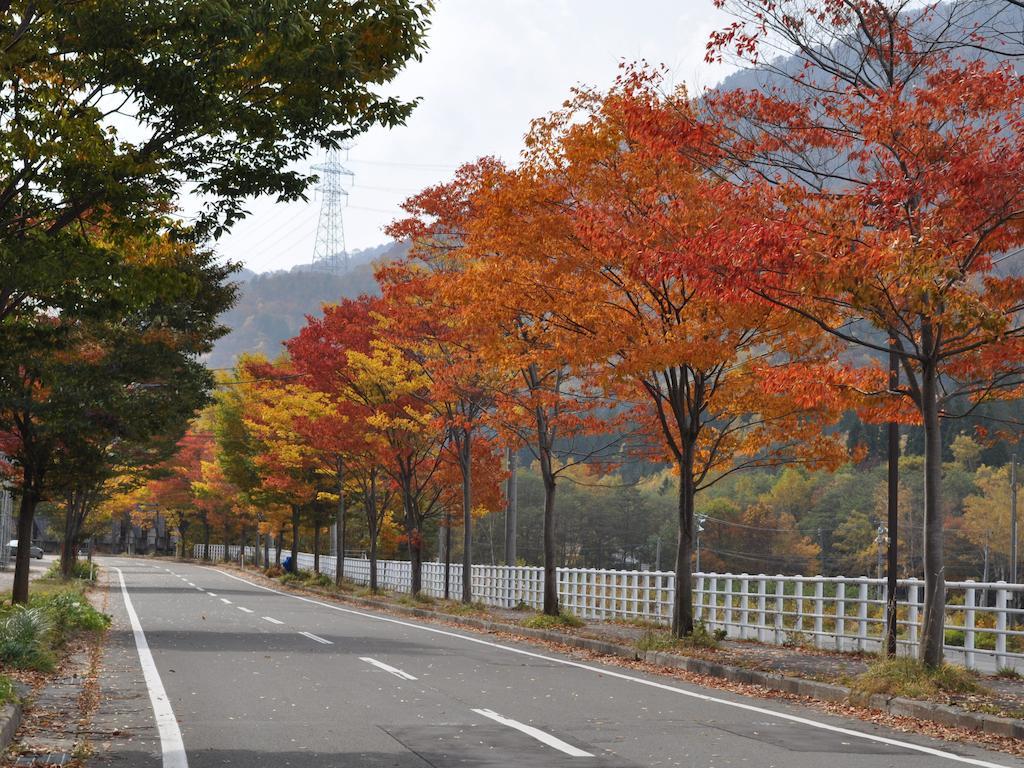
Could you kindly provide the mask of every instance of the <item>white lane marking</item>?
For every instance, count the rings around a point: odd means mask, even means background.
[[[416,677],[398,668],[389,665],[369,657],[360,657],[360,660],[370,664],[401,679],[414,681],[418,679]]]
[[[325,639],[314,634],[309,632],[303,631],[299,631],[299,634],[304,636],[317,642],[321,644],[333,644],[333,642]]]
[[[207,593],[211,596],[216,597],[217,597],[217,594],[211,591]]]
[[[188,585],[192,587],[193,587],[197,586],[195,584],[191,582],[187,582]]]
[[[226,598],[220,598],[221,601],[226,604],[233,604],[231,603],[233,602]]]
[[[205,589],[197,586],[196,589],[201,592],[205,592]]]
[[[237,606],[239,610],[240,610],[246,613],[253,613],[253,611],[252,610],[245,607],[239,606]]]
[[[123,599],[132,629],[137,650],[145,681],[148,689],[161,744],[163,768],[188,768],[188,762],[178,723],[168,698],[137,614],[130,599],[122,570],[115,565],[114,569],[118,572]]]
[[[537,728],[503,716],[489,709],[473,709],[472,711],[530,736],[535,739],[553,748],[573,757],[593,757],[593,754],[572,745],[560,739]]]
[[[266,616],[261,617],[266,621],[267,621],[273,624],[279,625],[283,625],[285,623],[272,617]]]
[[[943,751],[939,749],[874,734],[867,733],[743,702],[733,701],[622,673],[609,668],[602,668],[583,663],[551,656],[437,628],[364,612],[322,602],[293,593],[287,593],[255,583],[215,568],[208,568],[215,572],[258,589],[344,613],[453,638],[545,661],[572,667],[658,689],[675,693],[698,700],[774,717],[831,732],[897,747],[942,758],[954,762],[986,768],[1009,768],[1006,765]]]

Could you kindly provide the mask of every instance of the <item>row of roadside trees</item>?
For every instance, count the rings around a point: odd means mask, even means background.
[[[696,495],[739,470],[793,463],[831,469],[849,457],[834,423],[852,408],[866,421],[920,424],[925,434],[922,528],[906,535],[922,537],[925,605],[920,657],[929,667],[941,663],[944,609],[941,433],[945,422],[994,399],[1019,397],[1024,363],[1024,283],[1012,258],[1024,242],[1024,81],[1011,66],[998,23],[972,23],[975,2],[920,6],[887,0],[822,0],[815,2],[724,1],[736,22],[711,39],[708,57],[739,56],[756,65],[754,83],[693,96],[646,66],[627,67],[609,92],[576,89],[563,108],[534,122],[515,167],[487,157],[462,167],[453,180],[415,195],[389,233],[413,242],[409,260],[379,270],[383,297],[342,302],[290,340],[282,361],[244,361],[232,386],[248,387],[241,422],[252,474],[232,480],[248,501],[273,490],[313,508],[333,498],[317,479],[330,478],[341,536],[346,498],[359,493],[369,528],[377,487],[388,489],[413,566],[413,592],[418,591],[424,519],[431,514],[461,507],[466,562],[471,556],[471,520],[483,488],[498,484],[494,448],[507,445],[533,453],[544,485],[544,611],[557,614],[554,533],[558,479],[577,463],[609,465],[627,451],[671,464],[677,473],[676,636],[693,632],[690,581]]]
[[[337,4],[326,0],[186,4],[156,0],[0,2],[0,449],[19,500],[14,602],[28,601],[30,547],[36,505],[47,500],[65,509],[63,568],[69,574],[86,517],[125,479],[153,473],[172,452],[196,410],[208,402],[213,376],[198,360],[224,331],[216,320],[233,302],[234,288],[227,282],[235,267],[217,262],[209,244],[243,216],[248,197],[269,193],[285,201],[300,198],[312,179],[294,170],[294,164],[316,150],[333,147],[375,125],[399,125],[415,105],[380,92],[407,62],[422,55],[430,3],[396,0],[367,4]],[[196,213],[183,215],[186,192]]]

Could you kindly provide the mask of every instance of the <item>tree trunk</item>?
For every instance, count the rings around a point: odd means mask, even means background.
[[[679,462],[678,529],[675,572],[676,570],[672,624],[672,632],[674,637],[683,637],[693,634],[693,620],[691,560],[693,544],[693,531],[695,490],[693,480],[693,459],[692,446],[685,446]]]
[[[65,509],[64,532],[61,551],[61,561],[60,565],[62,578],[68,580],[74,576],[74,569],[77,559],[77,548],[80,529],[83,517],[81,509],[84,505],[84,494],[76,491],[67,500]]]
[[[278,530],[275,541],[275,565],[280,568],[281,565],[281,560],[284,536],[284,529],[283,527]]]
[[[344,458],[339,454],[337,461],[338,483],[338,504],[336,512],[335,529],[336,542],[335,540],[336,557],[335,582],[338,587],[342,585],[344,577],[346,533],[346,523],[344,489]]]
[[[450,599],[450,584],[451,554],[451,528],[452,522],[450,514],[446,509],[445,516],[445,524],[443,534],[444,562],[444,599]]]
[[[376,479],[376,470],[371,470],[369,489],[364,495],[364,502],[367,519],[369,542],[370,587],[371,593],[376,593],[378,589],[377,552],[379,530],[377,512]]]
[[[550,461],[541,461],[544,486],[543,545],[544,563],[543,613],[556,617],[559,613],[557,583],[555,540],[555,503],[556,483],[550,467]]]
[[[208,561],[212,558],[210,557],[211,527],[209,523],[204,520],[204,537],[203,556],[203,560]]]
[[[468,430],[463,430],[463,440],[460,449],[460,460],[462,472],[463,536],[463,546],[462,603],[468,604],[472,602],[472,464],[471,444],[472,433]]]
[[[924,578],[925,582],[924,613],[919,651],[919,658],[928,668],[938,668],[943,661],[945,598],[943,535],[943,519],[940,505],[942,462],[941,427],[938,402],[937,376],[933,363],[926,362],[922,369],[921,382],[922,413],[925,438],[924,519]]]
[[[411,490],[411,478],[403,478],[403,504],[405,512],[405,524],[410,558],[411,580],[411,592],[414,596],[420,594],[422,583],[422,533],[419,528],[417,512]]]
[[[29,583],[33,522],[36,506],[38,502],[38,490],[35,482],[27,477],[28,473],[26,470],[26,480],[19,508],[19,514],[17,526],[18,544],[15,561],[15,570],[12,594],[12,603],[27,603],[29,596]]]
[[[298,572],[299,531],[300,527],[300,511],[298,505],[292,505],[292,518],[291,522],[292,528],[291,551],[291,558],[293,574]]]
[[[507,566],[515,566],[517,562],[517,481],[516,452],[509,447],[506,451],[509,476],[507,483],[506,514],[505,527],[505,562]]]
[[[320,551],[321,527],[318,520],[314,526],[314,562],[313,569],[315,574],[320,575]]]
[[[270,564],[270,541],[271,537],[269,532],[263,536],[264,557],[263,560],[265,568],[269,568]]]

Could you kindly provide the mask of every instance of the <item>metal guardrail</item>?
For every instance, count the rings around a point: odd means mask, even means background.
[[[879,651],[885,632],[886,583],[885,579],[697,572],[694,576],[694,615],[711,630],[722,629],[732,638],[844,651]],[[973,669],[992,672],[1002,668],[1024,670],[1024,584],[966,582],[948,582],[945,624],[946,656]],[[675,576],[673,572],[558,568],[558,594],[563,608],[582,618],[594,620],[637,620],[658,624],[670,624]],[[543,607],[543,571],[542,567],[474,565],[472,571],[473,599],[494,607]],[[897,643],[902,653],[913,653],[918,642],[923,608],[924,582],[915,578],[898,581],[897,608]],[[381,589],[408,593],[412,579],[409,561],[378,560],[378,584]],[[436,598],[444,595],[444,564],[429,562],[422,565],[422,592]],[[359,584],[369,584],[369,560],[345,557],[345,578]],[[450,568],[450,595],[461,595],[462,565],[455,563]],[[335,557],[321,555],[320,571],[334,577]],[[299,553],[298,568],[312,571],[313,554]],[[211,559],[224,560],[224,545],[211,545]],[[228,547],[229,560],[239,559],[239,547]],[[246,547],[245,558],[252,561],[252,547]],[[202,556],[202,545],[195,546],[195,557]]]

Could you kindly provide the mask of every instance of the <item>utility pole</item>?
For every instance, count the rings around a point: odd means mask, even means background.
[[[506,457],[509,476],[507,480],[505,530],[505,555],[506,565],[514,567],[517,563],[517,497],[516,454],[512,448],[506,448]]]
[[[886,630],[885,653],[887,657],[895,657],[897,652],[897,631],[898,627],[897,610],[898,533],[898,498],[900,439],[898,422],[890,421],[887,426],[887,520],[888,528],[887,575]],[[890,396],[894,396],[899,386],[899,358],[896,352],[896,337],[891,334],[889,338],[889,378],[888,385]]]
[[[336,462],[338,489],[338,505],[336,510],[335,531],[335,543],[334,547],[336,551],[335,562],[335,582],[337,586],[341,587],[344,577],[344,569],[346,534],[346,514],[344,492],[344,457],[339,453],[336,458]]]
[[[345,181],[355,175],[342,164],[339,149],[333,149],[328,152],[324,163],[313,166],[313,170],[318,172],[320,179],[318,190],[322,196],[321,210],[318,225],[312,266],[314,270],[340,274],[347,272],[349,265],[349,258],[346,248],[342,210],[347,203],[348,193],[345,187]]]
[[[1017,499],[1016,460],[1015,452],[1011,457],[1010,483],[1011,485],[1011,529],[1010,533],[1011,537],[1010,548],[1011,555],[1010,569],[1011,581],[1015,584],[1019,583],[1018,558],[1018,532]]]
[[[707,517],[706,515],[698,515],[696,518],[696,531],[695,544],[696,556],[695,569],[697,573],[701,573],[701,537]]]

